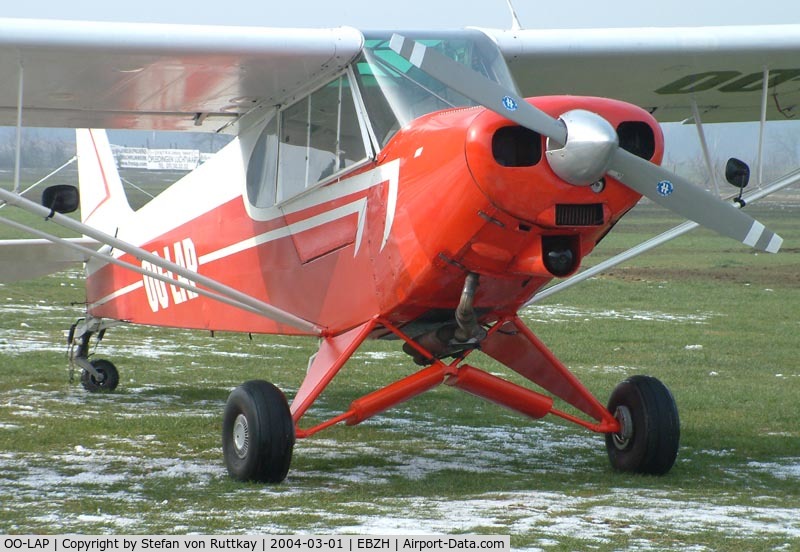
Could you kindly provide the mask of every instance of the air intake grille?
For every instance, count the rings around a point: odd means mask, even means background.
[[[559,226],[597,226],[602,225],[604,221],[602,204],[580,204],[576,205],[564,204],[556,205],[556,224]]]

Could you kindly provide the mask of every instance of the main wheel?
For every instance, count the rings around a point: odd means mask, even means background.
[[[283,393],[274,385],[265,381],[255,380],[246,382],[232,391],[225,407],[222,432],[223,450],[226,467],[231,477],[238,480],[277,483],[284,480],[289,470],[295,438],[294,425],[287,401]]]
[[[101,359],[91,361],[91,364],[102,377],[101,379],[96,377],[90,372],[84,369],[81,373],[81,382],[84,389],[90,392],[109,392],[115,390],[119,383],[119,374],[117,369],[114,364],[107,360]]]
[[[677,456],[680,434],[680,427],[677,407],[672,395],[666,386],[656,378],[645,376],[633,376],[620,383],[614,390],[609,400],[608,409],[620,423],[620,432],[606,435],[606,446],[610,462],[615,469],[621,471],[657,475],[663,475],[671,469]]]

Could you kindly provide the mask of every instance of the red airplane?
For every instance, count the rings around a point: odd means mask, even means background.
[[[342,422],[352,426],[444,383],[536,419],[552,414],[602,434],[614,469],[664,475],[674,463],[679,445],[679,416],[671,392],[658,379],[637,375],[619,384],[606,406],[596,399],[519,318],[518,311],[553,279],[574,275],[583,260],[642,196],[751,247],[775,253],[783,240],[734,206],[660,167],[665,145],[658,121],[642,107],[604,97],[557,95],[523,98],[505,62],[511,55],[481,31],[398,35],[341,29],[331,37],[322,32],[236,31],[268,45],[252,44],[249,61],[273,96],[244,93],[231,99],[230,81],[210,75],[173,80],[166,61],[147,50],[161,26],[111,26],[0,21],[28,60],[19,71],[18,113],[30,112],[32,121],[98,121],[105,127],[167,127],[234,129],[237,137],[219,153],[137,211],[130,209],[104,131],[77,131],[81,222],[64,215],[78,207],[78,191],[66,185],[46,189],[41,206],[2,189],[0,199],[85,235],[70,241],[27,227],[44,241],[25,242],[27,250],[40,252],[22,271],[31,274],[60,269],[65,262],[87,261],[87,315],[71,329],[72,360],[82,371],[82,385],[90,391],[112,391],[120,381],[116,367],[108,360],[89,358],[89,342],[119,323],[256,333],[309,335],[322,341],[291,404],[277,387],[265,381],[248,381],[231,392],[223,416],[223,452],[228,471],[235,479],[281,482],[289,470],[294,442]],[[338,415],[311,428],[303,424],[305,413],[366,339],[395,339],[420,370],[354,401]],[[66,85],[26,103],[22,85],[31,65],[35,82],[47,66],[42,44],[65,55],[94,55],[114,31],[130,39],[94,70],[117,79],[107,93],[86,90],[87,100],[77,99]],[[207,28],[202,48],[195,43],[171,48],[172,62],[188,67],[217,47],[225,68],[224,30]],[[470,364],[480,351],[531,381],[538,390],[522,387]],[[278,91],[263,67],[287,70],[273,79],[284,83],[307,71],[303,85]],[[184,104],[172,114],[168,101],[178,80]],[[232,80],[252,89],[247,66]],[[197,28],[177,26],[174,31],[187,40]],[[566,413],[553,399],[572,405],[581,415]],[[290,71],[301,56],[309,65]],[[160,93],[142,100],[149,86]],[[747,168],[732,165],[739,178]],[[679,79],[672,88],[690,87]],[[197,97],[207,103],[193,110]]]

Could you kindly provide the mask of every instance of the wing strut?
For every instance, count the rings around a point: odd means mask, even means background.
[[[762,95],[761,102],[759,129],[759,135],[757,159],[758,166],[757,173],[757,185],[761,186],[763,182],[763,149],[765,133],[769,87],[769,68],[765,65],[763,69]]]
[[[702,152],[709,178],[713,186],[713,189],[717,198],[721,195],[716,175],[713,164],[711,160],[710,154],[699,110],[696,100],[693,97],[691,104],[693,119],[694,120],[700,142]]]
[[[0,189],[0,198],[10,204],[36,215],[51,220],[60,226],[86,235],[104,244],[127,253],[141,260],[147,261],[158,267],[177,275],[203,285],[216,293],[214,299],[221,297],[227,298],[226,303],[235,306],[246,306],[248,310],[280,323],[291,326],[313,335],[322,335],[323,329],[318,326],[215,280],[166,260],[143,249],[58,213],[51,214],[50,210],[9,191]],[[108,255],[92,252],[92,256],[99,255],[109,262],[116,262]],[[61,239],[46,233],[42,233],[44,238],[54,242]],[[170,283],[185,288],[185,283],[167,277]],[[72,243],[66,242],[62,244],[77,249],[82,246]],[[146,275],[158,279],[155,272],[145,271]],[[30,232],[37,233],[30,228],[24,227]],[[200,293],[200,288],[190,290]],[[2,220],[7,224],[11,221]],[[204,295],[209,296],[207,291]]]
[[[24,89],[24,73],[22,60],[20,55],[19,63],[18,80],[17,114],[16,125],[16,143],[15,158],[14,193],[18,193],[20,185],[21,146],[22,120]]]

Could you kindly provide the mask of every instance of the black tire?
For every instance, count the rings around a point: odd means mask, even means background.
[[[295,440],[294,424],[286,398],[282,391],[272,384],[261,380],[247,381],[232,391],[227,401],[224,413],[222,435],[224,459],[229,475],[236,480],[278,483],[285,479],[289,469]]]
[[[620,383],[614,390],[609,400],[608,409],[624,425],[620,433],[606,435],[606,446],[611,466],[620,471],[656,475],[666,474],[671,468],[676,460],[680,437],[680,425],[677,407],[674,399],[668,388],[656,378],[645,376],[633,376]]]
[[[84,369],[81,374],[81,382],[84,389],[90,392],[110,392],[115,390],[119,383],[119,374],[117,369],[114,364],[107,360],[101,359],[97,359],[89,363],[104,377],[98,380],[94,375]]]

